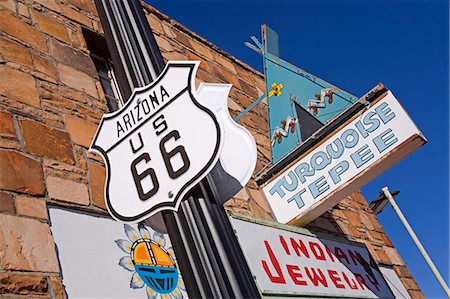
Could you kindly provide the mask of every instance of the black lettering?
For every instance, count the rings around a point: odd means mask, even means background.
[[[143,112],[144,110],[145,115],[149,114],[150,112],[150,107],[147,100],[148,99],[144,99],[142,102]]]
[[[139,147],[136,150],[135,148],[132,140],[131,137],[129,141],[133,153],[139,152],[138,151],[143,148],[144,144],[143,143],[142,137],[140,132],[139,131],[138,135],[140,143]]]
[[[143,153],[132,162],[131,166],[131,170],[136,187],[138,192],[139,198],[143,201],[147,200],[155,194],[156,194],[159,188],[159,183],[156,176],[155,172],[153,168],[149,168],[138,175],[136,166],[143,160],[148,163],[151,159],[148,153]],[[153,185],[152,189],[145,193],[142,186],[142,180],[148,176],[150,176]]]
[[[138,103],[134,108],[135,112],[136,111],[137,120],[138,122],[143,119],[142,118],[140,115],[140,103]]]
[[[152,95],[150,92],[149,96],[153,109],[155,109],[155,102],[157,107],[158,105],[159,107],[158,97],[157,99],[156,93],[154,90]]]
[[[179,132],[176,130],[172,131],[163,138],[160,143],[160,150],[169,175],[173,179],[177,178],[188,170],[190,165],[190,161],[185,150],[184,146],[178,146],[169,152],[166,151],[165,146],[166,142],[173,138],[177,141],[180,137]],[[174,170],[170,160],[177,154],[180,154],[184,165],[177,170]]]
[[[158,136],[168,129],[167,124],[164,118],[164,115],[161,115],[157,117],[153,122],[154,129],[156,130],[156,135]]]
[[[117,123],[117,132],[119,138],[120,136],[121,131],[122,133],[126,133],[125,132],[122,126],[118,120]]]
[[[169,98],[169,95],[164,87],[161,85],[160,89],[161,95],[161,102],[164,102],[164,98],[166,97]]]
[[[123,116],[123,120],[125,124],[125,129],[128,130],[130,129],[128,127],[129,125],[131,130],[132,126],[130,120],[130,116],[128,114],[124,114]]]

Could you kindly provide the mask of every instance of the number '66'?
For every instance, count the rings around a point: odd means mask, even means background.
[[[173,130],[162,138],[160,142],[159,147],[167,172],[170,178],[175,179],[182,175],[189,169],[190,161],[184,147],[180,145],[168,152],[166,151],[165,144],[172,139],[178,140],[181,136],[177,130]],[[150,155],[146,152],[144,152],[133,161],[131,165],[131,170],[138,193],[140,199],[144,201],[148,199],[157,193],[159,189],[159,182],[155,170],[152,168],[147,168],[144,172],[138,173],[136,166],[143,160],[147,163],[151,161]],[[178,154],[179,154],[184,164],[176,170],[174,170],[171,159]],[[153,185],[152,189],[146,192],[143,190],[142,181],[142,180],[149,176]]]

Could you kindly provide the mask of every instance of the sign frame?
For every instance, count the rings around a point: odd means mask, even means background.
[[[305,225],[313,220],[341,201],[341,200],[372,180],[383,172],[426,143],[426,139],[403,108],[400,103],[396,102],[410,120],[417,131],[407,139],[396,145],[390,150],[388,154],[384,153],[377,158],[374,162],[360,171],[343,183],[338,185],[322,198],[318,198],[306,208],[302,209],[298,214],[282,221],[292,225]],[[337,116],[326,126],[320,129],[298,148],[294,150],[287,157],[271,167],[260,173],[257,179],[258,185],[263,189],[276,179],[287,173],[294,165],[314,151],[320,146],[337,135],[332,132],[341,130],[364,113],[366,107],[372,106],[383,100],[387,95],[392,94],[382,84],[378,84],[371,92],[361,98],[352,106],[348,110]]]
[[[251,265],[248,254],[243,248],[243,242],[241,238],[239,238],[239,233],[235,226],[233,220],[238,220],[263,226],[283,231],[289,233],[293,233],[328,241],[338,242],[342,244],[357,247],[361,249],[365,249],[371,257],[371,253],[364,244],[334,235],[321,232],[312,231],[303,227],[294,226],[289,224],[284,224],[277,222],[271,221],[256,217],[238,213],[238,212],[229,211],[228,215],[230,219],[231,226],[234,228],[236,236],[244,254],[247,264],[249,265],[259,291],[263,298],[268,299],[274,299],[289,298],[293,297],[298,298],[307,298],[311,297],[316,298],[341,298],[357,299],[370,298],[374,298],[365,295],[345,296],[342,295],[330,296],[330,294],[304,292],[300,293],[275,291],[269,290],[263,290]],[[387,287],[392,292],[383,276],[382,276]],[[377,263],[376,266],[379,268]]]
[[[129,99],[122,108],[112,113],[103,116],[93,140],[90,149],[100,154],[104,160],[107,171],[107,176],[105,186],[105,197],[108,211],[116,219],[126,222],[137,222],[143,220],[164,210],[171,210],[176,211],[180,205],[184,195],[206,176],[213,168],[219,159],[221,150],[223,143],[223,129],[220,124],[216,112],[211,110],[200,103],[195,85],[196,73],[200,63],[199,61],[169,61],[164,69],[155,81],[146,86],[134,89]],[[153,115],[160,114],[162,110],[178,98],[184,93],[186,93],[195,106],[204,113],[208,114],[215,127],[216,140],[213,152],[206,165],[184,184],[177,192],[172,200],[163,202],[146,209],[136,215],[130,216],[125,216],[118,212],[113,206],[111,202],[111,193],[110,189],[111,181],[111,162],[107,153],[118,144],[120,140],[114,145],[110,149],[106,150],[98,145],[98,140],[105,121],[112,120],[119,116],[131,106],[137,102],[136,98],[139,94],[157,87],[171,69],[173,70],[177,68],[190,68],[187,80],[187,86],[178,94],[173,97],[158,110],[152,112],[150,116],[145,119],[129,132],[120,139],[124,140],[130,136],[135,131],[152,119]]]

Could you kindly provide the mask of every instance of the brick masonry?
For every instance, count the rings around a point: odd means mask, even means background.
[[[0,0],[0,232],[0,297],[41,298],[66,298],[53,241],[48,224],[46,205],[50,203],[74,209],[82,209],[104,214],[103,188],[105,169],[102,160],[96,155],[86,151],[102,115],[108,110],[89,51],[82,33],[82,27],[103,35],[93,0]],[[167,16],[143,3],[147,17],[165,59],[201,60],[197,82],[220,82],[233,84],[229,99],[230,114],[234,117],[264,92],[264,76]],[[313,230],[326,232],[364,243],[379,263],[393,266],[412,298],[425,298],[402,260],[360,192],[356,192],[339,203],[336,207],[307,226]],[[258,147],[257,172],[270,162],[270,147],[268,133],[266,105],[263,101],[239,121],[252,132]],[[269,220],[273,219],[270,207],[252,179],[247,186],[225,205],[227,209]]]

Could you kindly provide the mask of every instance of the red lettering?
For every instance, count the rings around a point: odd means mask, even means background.
[[[318,286],[319,282],[325,287],[328,287],[328,285],[325,277],[321,270],[318,267],[317,270],[317,274],[316,271],[314,268],[307,269],[309,268],[305,267],[305,270],[308,277],[314,285],[314,286]],[[312,274],[311,276],[310,270],[311,270]],[[320,274],[320,278],[319,276]]]
[[[329,248],[325,245],[326,252],[330,258],[333,263],[335,261],[332,253]]]
[[[371,284],[375,286],[378,291],[379,291],[379,284],[375,277],[373,277],[371,276],[366,274],[366,276]]]
[[[342,277],[343,275],[344,279],[349,286],[350,288],[355,290],[359,288],[358,287],[355,280],[353,278],[350,282],[350,280],[345,273],[346,272],[342,272]]]
[[[349,262],[348,258],[342,249],[338,247],[335,247],[335,256],[342,262],[343,258],[345,260],[348,265],[349,263]]]
[[[292,238],[290,238],[291,245],[297,255],[298,256],[302,256],[300,255],[300,251],[302,252],[305,257],[309,258],[309,254],[306,247],[303,242],[302,240],[297,240],[300,242],[298,243]]]
[[[268,266],[267,262],[264,260],[262,261],[262,265],[266,273],[272,282],[275,283],[286,284],[281,268],[278,261],[273,252],[267,240],[264,241],[266,249],[268,253],[272,264],[276,271],[277,276],[272,275]]]
[[[342,289],[346,288],[344,287],[346,286],[341,283],[338,282],[341,282],[341,278],[339,277],[337,272],[334,270],[328,270],[328,273],[332,281],[336,287],[337,288]]]
[[[362,264],[362,255],[361,257],[360,253],[356,252],[352,252],[351,250],[348,250],[348,253],[351,259],[355,266],[356,265],[359,263],[361,266]]]
[[[325,255],[322,249],[318,243],[314,242],[309,242],[310,248],[317,260],[325,260]],[[318,250],[319,252],[319,253],[317,252]]]
[[[281,245],[282,245],[284,249],[288,256],[289,254],[290,256],[290,251],[286,242],[286,241],[282,235],[279,236],[279,237]]]
[[[365,281],[362,275],[360,274],[355,274],[355,277],[362,290],[364,290]]]
[[[305,280],[301,279],[303,277],[301,273],[299,273],[300,269],[298,266],[294,265],[286,265],[288,272],[293,282],[297,285],[303,285],[303,286],[307,285],[307,282]]]

